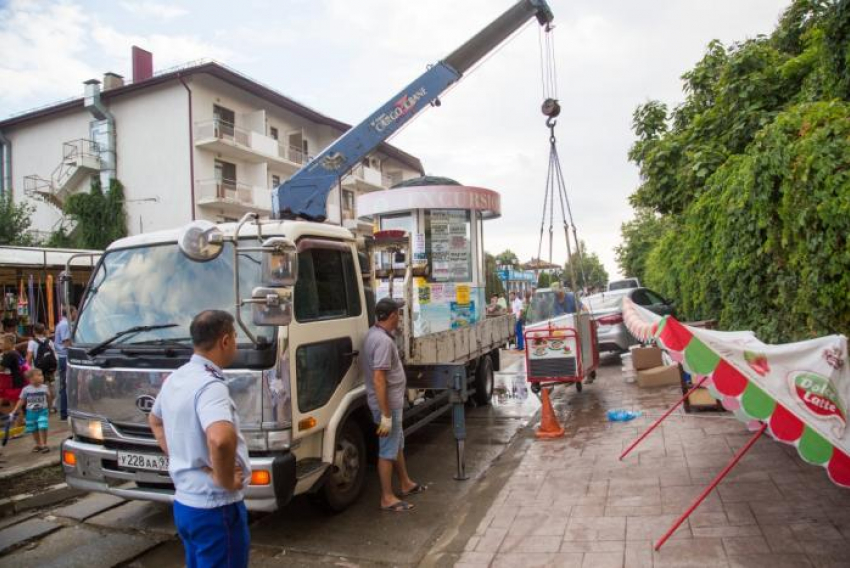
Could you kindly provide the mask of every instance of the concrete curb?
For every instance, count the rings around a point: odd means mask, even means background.
[[[19,466],[7,469],[4,471],[0,472],[0,481],[16,477],[46,467],[61,465],[60,455],[57,453],[50,456],[50,461],[45,461],[23,466]]]
[[[66,483],[59,483],[48,488],[37,494],[23,494],[0,500],[0,517],[6,517],[14,515],[29,509],[47,506],[78,496],[85,494],[87,492],[69,487]]]

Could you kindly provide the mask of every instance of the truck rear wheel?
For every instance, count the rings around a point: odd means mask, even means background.
[[[364,486],[365,472],[367,463],[366,450],[363,433],[358,423],[350,417],[337,435],[334,463],[329,474],[320,490],[315,494],[311,496],[311,500],[325,510],[334,513],[342,512],[357,500]]]
[[[475,392],[473,396],[474,402],[479,406],[486,406],[490,403],[494,387],[494,374],[492,360],[489,355],[484,355],[479,361],[474,382]]]

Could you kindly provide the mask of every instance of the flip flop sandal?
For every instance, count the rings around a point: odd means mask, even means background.
[[[419,494],[425,492],[428,488],[426,485],[416,484],[412,489],[406,492],[402,492],[400,496],[405,497],[412,495]]]
[[[36,446],[31,450],[33,454],[34,453],[38,453],[42,452],[42,450],[40,446]]]
[[[384,507],[380,507],[382,511],[391,512],[405,512],[410,510],[414,508],[413,504],[402,501],[398,501],[392,505]]]

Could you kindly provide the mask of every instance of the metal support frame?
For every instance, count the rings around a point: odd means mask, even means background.
[[[654,549],[658,551],[679,527],[707,497],[745,455],[766,430],[768,426],[768,422],[763,422],[760,427],[724,468],[712,481],[690,506],[674,523],[655,545]]]
[[[631,444],[624,451],[619,458],[621,461],[662,422],[676,409],[686,401],[690,395],[702,386],[702,385],[709,377],[705,376],[688,391],[685,394],[681,399],[672,406],[642,434]]]
[[[456,453],[457,469],[454,479],[461,481],[469,479],[465,466],[465,442],[466,438],[465,407],[468,396],[466,366],[446,364],[438,365],[414,366],[405,368],[408,379],[407,384],[408,388],[412,388],[448,391],[448,401],[452,411],[452,424],[453,432],[456,442]],[[426,422],[445,412],[448,407],[444,406],[433,411],[431,415],[420,420]]]

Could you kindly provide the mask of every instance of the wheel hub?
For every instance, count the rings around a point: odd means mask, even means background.
[[[335,455],[334,466],[334,470],[331,476],[334,482],[338,485],[349,485],[354,482],[360,467],[360,461],[356,446],[348,440],[343,439],[339,444]]]

